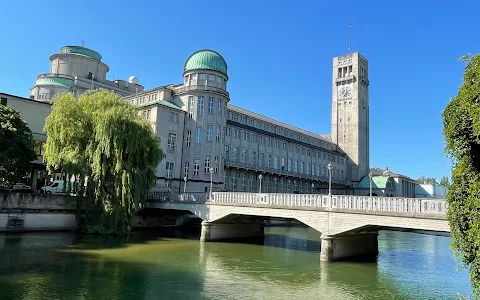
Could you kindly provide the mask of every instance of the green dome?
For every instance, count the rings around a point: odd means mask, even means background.
[[[194,53],[189,57],[185,63],[184,67],[184,71],[192,70],[197,69],[205,69],[214,70],[222,73],[227,74],[227,70],[228,68],[225,59],[218,53],[212,50],[204,49],[206,50],[200,50]]]
[[[85,47],[79,46],[65,46],[61,48],[61,53],[72,54],[80,55],[88,57],[98,61],[101,61],[102,57],[99,53],[91,49]]]

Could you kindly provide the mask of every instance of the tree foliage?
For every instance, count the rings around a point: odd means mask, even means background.
[[[32,133],[27,124],[22,120],[18,111],[8,106],[0,105],[0,184],[10,185],[18,181],[27,175],[31,167],[31,161],[35,159],[36,155],[34,149],[34,143]]]
[[[463,78],[463,82],[456,96],[450,100],[442,115],[444,126],[443,132],[446,143],[445,151],[453,160],[451,184],[447,197],[449,207],[447,216],[449,221],[453,241],[452,245],[458,258],[469,271],[473,288],[476,296],[480,296],[480,55],[463,57],[467,64]]]
[[[440,185],[442,185],[448,188],[450,187],[450,182],[448,177],[444,175],[444,176],[441,177],[440,181]]]
[[[426,183],[427,184],[435,184],[437,183],[436,178],[431,177],[427,177],[423,176],[419,178],[416,180],[422,183],[422,184]]]
[[[154,133],[148,121],[138,116],[138,111],[115,93],[105,90],[85,92],[77,100],[72,93],[64,93],[57,96],[54,100],[52,112],[46,120],[45,129],[47,136],[44,158],[50,171],[61,169],[63,173],[75,176],[77,184],[72,185],[67,181],[68,189],[76,193],[79,197],[77,219],[84,231],[97,233],[124,234],[130,231],[134,215],[145,200],[148,192],[155,185],[156,176],[155,169],[164,155],[159,146],[159,140]]]

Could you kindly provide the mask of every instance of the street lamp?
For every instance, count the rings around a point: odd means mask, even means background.
[[[332,171],[333,167],[330,161],[328,165],[327,165],[329,176],[329,190],[328,195],[331,195],[331,187],[332,175]]]
[[[312,182],[311,186],[312,194],[314,193],[315,184]]]
[[[212,201],[212,196],[213,180],[213,175],[214,169],[212,166],[209,170],[210,172],[210,176],[211,174],[210,179],[211,179],[210,184],[210,195],[209,200]]]
[[[372,182],[373,174],[370,172],[368,176],[369,176],[369,184],[370,192],[369,196],[372,196]]]
[[[263,176],[261,173],[258,177],[259,181],[259,193],[261,193],[262,186],[262,182]]]
[[[187,180],[188,180],[187,176],[186,176],[183,178],[184,182],[184,187],[183,192],[186,193]]]

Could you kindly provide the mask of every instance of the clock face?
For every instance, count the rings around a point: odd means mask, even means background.
[[[352,86],[350,85],[343,85],[338,87],[338,96],[340,99],[351,98],[352,96]]]

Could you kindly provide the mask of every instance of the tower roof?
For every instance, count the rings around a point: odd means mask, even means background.
[[[224,58],[218,53],[212,50],[206,49],[197,51],[191,55],[189,57],[186,61],[184,67],[184,71],[192,70],[197,69],[207,69],[217,71],[223,73],[227,75],[227,68],[228,70],[227,64]]]
[[[88,57],[98,61],[101,61],[102,57],[99,53],[91,49],[81,46],[65,46],[61,48],[61,53],[72,54],[80,55]]]

